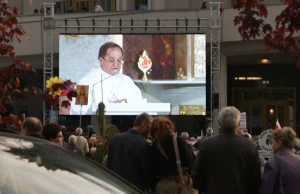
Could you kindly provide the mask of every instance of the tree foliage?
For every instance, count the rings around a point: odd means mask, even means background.
[[[15,49],[12,43],[16,40],[20,43],[22,37],[26,36],[25,32],[22,27],[18,23],[17,17],[21,15],[16,7],[11,8],[4,0],[0,0],[0,57],[5,57],[10,58],[12,62],[9,66],[4,67],[3,68],[1,64],[0,73],[0,114],[4,116],[7,111],[7,105],[13,104],[17,100],[24,100],[30,95],[35,94],[39,94],[41,91],[35,88],[21,88],[20,78],[19,80],[21,74],[27,72],[33,72],[34,70],[31,65],[20,59],[16,57]],[[6,119],[11,118],[17,119],[11,115],[7,118],[1,117],[0,122],[8,122]]]
[[[300,40],[296,40],[299,36],[300,22],[300,0],[283,0],[286,7],[276,16],[275,20],[276,26],[272,27],[270,24],[266,23],[264,19],[268,16],[268,11],[264,4],[263,5],[264,0],[238,0],[235,5],[235,8],[239,10],[239,15],[235,16],[234,23],[238,26],[238,30],[244,40],[254,39],[260,36],[264,36],[265,50],[270,51],[293,52],[297,53],[297,66],[300,67]]]

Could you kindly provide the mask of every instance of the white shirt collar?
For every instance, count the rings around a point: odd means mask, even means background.
[[[103,76],[103,78],[106,78],[111,76],[113,75],[106,73],[102,68],[100,64],[100,71]],[[113,76],[116,76],[120,74],[120,72],[119,72],[115,75]]]

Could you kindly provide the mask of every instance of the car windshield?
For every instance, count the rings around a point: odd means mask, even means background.
[[[16,135],[0,133],[0,194],[57,194],[55,193],[63,194],[80,194],[84,193],[89,194],[99,193],[104,194],[112,193],[114,194],[133,193],[131,194],[142,193],[137,189],[112,173],[103,167],[101,167],[86,159],[69,152],[65,149],[42,140]]]

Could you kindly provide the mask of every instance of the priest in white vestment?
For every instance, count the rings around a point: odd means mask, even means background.
[[[81,106],[75,104],[75,100],[72,101],[71,106],[71,115],[80,115],[80,110],[82,115],[90,115],[95,113],[98,107],[98,104],[102,101],[105,103],[141,103],[146,102],[142,95],[140,90],[135,84],[130,77],[129,77],[119,72],[123,63],[123,50],[119,45],[112,42],[108,42],[101,46],[99,53],[98,59],[100,64],[100,68],[93,69],[76,84],[79,85],[89,85],[88,105],[83,105],[81,110]],[[102,76],[102,85],[101,82],[101,74]],[[102,94],[102,90],[103,89],[103,96]],[[101,84],[103,88],[101,88]]]

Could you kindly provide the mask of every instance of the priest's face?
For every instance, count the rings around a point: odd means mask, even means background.
[[[111,48],[107,49],[106,55],[104,57],[100,57],[99,60],[102,70],[107,73],[111,75],[114,74],[119,73],[121,67],[123,63],[123,56],[122,51],[117,47],[113,47],[115,48]]]

